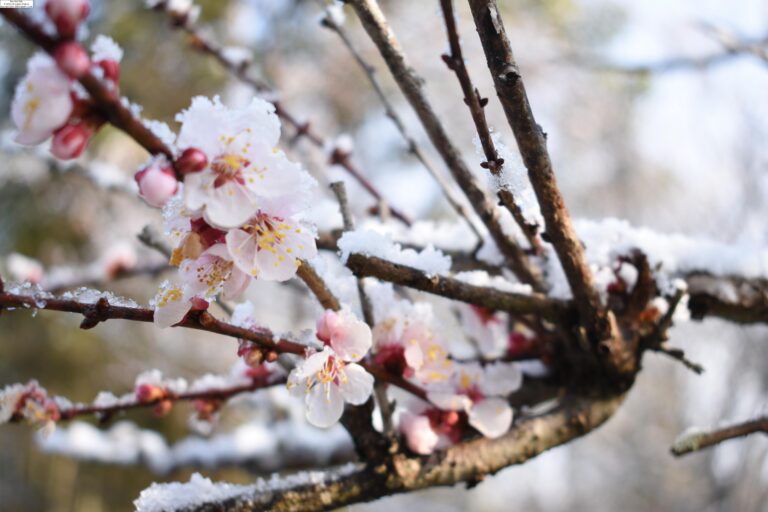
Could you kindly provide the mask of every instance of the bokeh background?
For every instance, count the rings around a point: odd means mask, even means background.
[[[578,218],[618,217],[651,228],[764,247],[768,239],[768,68],[765,61],[750,55],[729,57],[713,65],[647,73],[630,72],[633,67],[679,57],[695,59],[724,51],[715,29],[752,42],[768,38],[768,3],[763,0],[501,0],[503,15],[539,122],[546,131],[557,175],[572,214]],[[768,439],[759,435],[676,460],[667,451],[677,434],[692,425],[707,426],[768,412],[768,331],[761,327],[742,328],[714,321],[676,325],[671,341],[707,369],[698,377],[672,361],[651,354],[627,403],[609,423],[586,438],[547,453],[521,467],[508,468],[471,489],[439,489],[383,500],[351,510],[528,511],[768,511]],[[201,0],[202,21],[221,42],[250,50],[255,70],[275,86],[283,102],[330,139],[342,133],[352,137],[359,166],[394,204],[419,219],[450,220],[454,215],[429,175],[410,156],[362,74],[336,36],[318,25],[321,7],[309,0]],[[0,259],[16,252],[39,260],[47,268],[94,268],[111,251],[132,247],[142,264],[163,261],[134,238],[146,223],[160,227],[160,215],[117,186],[105,191],[93,179],[121,184],[147,158],[139,147],[112,128],[102,130],[80,163],[65,169],[50,162],[41,150],[20,150],[3,134],[0,174]],[[86,332],[77,328],[79,319],[58,313],[15,311],[0,316],[0,385],[36,378],[53,393],[88,402],[101,390],[128,392],[138,372],[157,367],[170,376],[193,377],[207,372],[224,373],[235,360],[235,346],[209,336],[113,321]],[[6,425],[0,428],[0,511],[132,511],[131,501],[152,481],[186,480],[194,469],[215,479],[248,482],[256,475],[241,463],[218,468],[181,468],[159,476],[142,465],[118,465],[76,460],[41,452],[28,425]],[[231,79],[218,65],[189,49],[185,36],[170,29],[162,15],[146,10],[140,0],[94,0],[88,34],[109,33],[125,50],[120,86],[122,93],[144,107],[144,116],[170,123],[193,95],[219,95],[232,106],[248,101],[253,91]],[[382,5],[416,68],[427,78],[427,89],[451,135],[480,173],[473,129],[456,81],[439,58],[447,46],[437,1],[382,0]],[[315,307],[293,287],[255,283],[248,292],[260,321],[284,330],[308,327]],[[33,48],[6,24],[0,27],[0,127],[7,132],[9,100]],[[490,97],[489,120],[505,142],[514,145],[493,91],[466,5],[459,1],[460,30],[470,72],[479,88]],[[397,109],[435,162],[439,161],[354,16],[349,12],[345,26],[357,46],[375,67]],[[168,418],[156,419],[148,412],[131,412],[127,419],[162,433],[170,443],[188,436],[189,407],[181,405]],[[302,161],[322,185],[345,175],[325,165],[326,155],[301,141],[290,145],[292,157]],[[146,304],[162,275],[99,285]],[[244,419],[247,411],[226,412],[218,429],[225,431]],[[354,183],[347,182],[360,217],[370,205]]]

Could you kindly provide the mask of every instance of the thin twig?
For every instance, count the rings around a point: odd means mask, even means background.
[[[575,232],[563,198],[559,190],[546,144],[546,137],[533,115],[522,78],[504,29],[503,23],[495,0],[469,0],[470,6],[496,90],[509,123],[513,131],[546,224],[546,235],[553,245],[564,270],[580,314],[582,324],[586,329],[592,344],[619,338],[614,324],[610,318],[610,314],[602,304],[594,283],[582,246]]]
[[[761,433],[768,434],[768,415],[757,419],[719,429],[708,431],[703,431],[689,432],[681,434],[671,447],[671,453],[676,456],[680,456],[713,446],[727,440],[745,436],[755,433]]]
[[[497,178],[502,176],[504,161],[499,155],[489,129],[485,113],[485,107],[489,99],[482,97],[479,91],[473,84],[465,64],[454,13],[452,0],[440,0],[450,48],[450,55],[444,54],[443,59],[449,69],[455,73],[460,84],[464,98],[464,102],[469,108],[486,160],[480,165]],[[526,237],[533,251],[537,254],[543,254],[543,248],[538,236],[538,225],[527,222],[511,191],[503,188],[497,192],[500,201],[509,211]]]
[[[539,291],[543,291],[544,287],[539,271],[533,267],[522,249],[502,228],[498,209],[486,194],[478,180],[470,170],[458,150],[449,138],[442,124],[427,98],[423,88],[423,80],[410,65],[399,42],[387,22],[376,0],[349,0],[362,23],[364,28],[380,52],[396,82],[418,116],[430,139],[485,226],[499,249],[506,259],[509,267],[521,281],[532,286]]]
[[[324,281],[310,264],[304,260],[300,260],[300,265],[297,270],[297,275],[307,286],[315,296],[323,307],[328,310],[337,311],[341,309],[341,305],[339,301],[333,294]]]
[[[404,123],[387,96],[376,74],[375,68],[368,63],[354,45],[344,29],[335,22],[331,17],[326,15],[321,19],[321,25],[336,33],[344,45],[365,74],[375,93],[384,107],[386,116],[390,119],[404,140],[410,153],[414,155],[435,180],[449,203],[459,216],[463,218],[469,227],[477,237],[479,243],[483,237],[476,225],[471,213],[464,204],[462,199],[455,192],[451,184],[442,173],[431,162],[415,139],[408,131]],[[318,0],[321,4],[323,0]]]
[[[74,299],[52,297],[48,294],[22,295],[2,291],[0,295],[0,309],[26,308],[67,312],[84,315],[81,327],[90,328],[109,319],[121,319],[149,323],[153,322],[154,310],[138,307],[113,305],[104,297],[94,304],[80,302]],[[206,311],[189,313],[185,318],[173,326],[209,332],[233,338],[251,341],[268,351],[298,355],[303,356],[309,347],[299,342],[284,338],[277,338],[268,328],[248,329],[218,320]],[[426,395],[423,389],[399,376],[393,374],[373,363],[363,361],[359,363],[376,378],[388,382],[424,399]]]

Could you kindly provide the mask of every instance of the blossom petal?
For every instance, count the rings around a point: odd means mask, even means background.
[[[460,411],[468,409],[472,405],[472,401],[466,395],[454,393],[438,391],[428,391],[427,396],[430,402],[442,410],[453,410]]]
[[[342,415],[344,408],[344,400],[338,386],[331,383],[327,385],[317,384],[311,388],[306,398],[306,417],[309,422],[317,427],[326,428],[331,426],[338,422]]]
[[[371,395],[373,389],[374,379],[372,375],[359,365],[353,363],[345,366],[344,371],[347,380],[340,386],[340,390],[345,401],[354,405],[360,405],[366,402]]]
[[[473,404],[468,411],[469,424],[487,437],[492,438],[500,437],[508,431],[512,421],[513,415],[512,409],[505,400],[498,398],[489,398]]]

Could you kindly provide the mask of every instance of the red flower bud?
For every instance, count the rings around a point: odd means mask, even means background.
[[[135,390],[135,395],[137,400],[142,403],[149,403],[154,402],[161,399],[165,396],[165,390],[157,386],[149,384],[140,384]]]
[[[174,403],[170,400],[163,400],[154,405],[153,412],[157,417],[161,417],[167,415],[172,409]]]
[[[83,152],[93,134],[93,130],[82,122],[75,124],[68,124],[59,129],[55,132],[52,140],[51,149],[52,154],[57,158],[64,160],[74,159],[80,156]]]
[[[114,60],[110,59],[104,59],[95,63],[104,71],[104,78],[110,80],[115,84],[119,81],[120,73],[120,66],[118,62]]]
[[[66,41],[57,46],[53,54],[53,56],[58,66],[65,74],[74,79],[78,79],[88,72],[91,64],[90,59],[87,53],[79,43],[72,41]]]
[[[187,174],[199,172],[205,169],[208,164],[208,158],[202,151],[196,148],[186,148],[176,161],[176,169],[182,174]]]
[[[54,23],[60,36],[66,39],[72,39],[80,22],[84,20],[88,15],[90,11],[90,4],[88,0],[47,0],[45,4],[45,11],[48,16]]]
[[[178,183],[173,169],[166,165],[162,165],[158,162],[154,162],[136,173],[134,177],[139,187],[139,194],[149,205],[160,208],[175,194],[178,189]]]

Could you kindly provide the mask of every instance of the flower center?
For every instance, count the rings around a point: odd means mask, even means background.
[[[257,218],[250,224],[245,225],[242,229],[246,232],[257,238],[257,251],[266,250],[273,254],[277,254],[277,246],[283,243],[291,226],[283,222],[281,218],[275,217],[270,217],[259,213]],[[286,249],[288,253],[292,252],[291,249]]]
[[[245,185],[245,180],[243,176],[243,171],[251,165],[250,161],[241,156],[233,154],[224,154],[215,158],[211,165],[211,168],[217,176],[214,182],[214,188],[218,188],[231,181],[235,181],[241,185]]]

